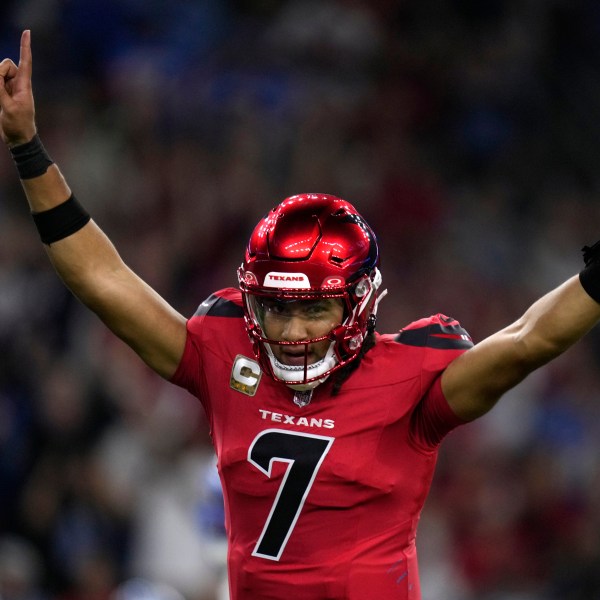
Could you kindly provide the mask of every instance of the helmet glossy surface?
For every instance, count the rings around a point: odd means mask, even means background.
[[[351,204],[334,196],[322,194],[301,194],[288,198],[269,212],[257,225],[250,238],[243,263],[238,271],[239,283],[244,299],[245,321],[257,358],[266,373],[296,389],[309,389],[319,384],[332,372],[356,357],[363,343],[369,320],[373,321],[377,303],[377,290],[381,282],[379,270],[379,251],[375,235],[366,222]],[[344,305],[344,320],[323,337],[293,342],[267,339],[256,300],[265,297],[285,301],[327,298],[340,298]],[[316,364],[292,367],[280,364],[273,355],[272,345],[304,345],[307,357],[309,345],[328,338],[331,344],[325,358]]]

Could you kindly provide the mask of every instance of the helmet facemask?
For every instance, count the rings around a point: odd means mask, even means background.
[[[338,289],[301,292],[297,289],[259,290],[245,284],[249,279],[241,266],[239,272],[240,286],[243,292],[246,324],[257,357],[263,369],[277,381],[281,382],[298,391],[313,389],[328,378],[330,374],[356,358],[363,344],[368,326],[373,327],[378,303],[383,295],[378,296],[377,291],[381,283],[381,274],[377,268],[370,274],[363,274],[358,281]],[[341,302],[343,314],[340,322],[332,323],[329,331],[317,337],[295,341],[286,341],[269,338],[267,334],[269,313],[278,312],[281,319],[286,310],[311,311],[312,307],[327,300],[335,300]],[[278,348],[289,348],[289,355],[295,357],[292,364],[286,364],[277,358]],[[325,342],[329,343],[323,355],[316,361],[310,360],[316,346],[322,346]]]

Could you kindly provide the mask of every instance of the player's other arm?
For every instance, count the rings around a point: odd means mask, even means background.
[[[182,356],[186,337],[186,320],[149,286],[127,267],[110,241],[93,220],[78,231],[57,242],[44,246],[51,261],[60,277],[73,293],[87,306],[96,313],[109,328],[136,351],[145,362],[160,375],[168,379],[174,374]],[[57,167],[53,166],[53,172],[24,184],[31,205],[36,206],[37,199],[49,197],[43,191],[47,186],[55,191],[62,186],[51,183],[54,177],[62,179]]]
[[[503,394],[525,378],[530,373],[559,355],[586,334],[600,320],[600,305],[583,288],[579,278],[575,276],[534,303],[519,320],[484,340],[452,362],[442,376],[442,389],[453,411],[464,420],[472,420],[488,412]]]
[[[126,266],[112,244],[96,224],[91,220],[75,232],[57,241],[47,244],[45,248],[56,270],[65,283],[78,298],[91,309],[120,337],[127,343],[157,372],[168,379],[174,374],[183,352],[186,335],[186,320]],[[31,56],[30,35],[28,31],[22,34],[19,66],[7,59],[0,63],[0,129],[4,142],[14,149],[29,141],[35,136],[34,103],[31,88]],[[56,165],[52,163],[43,174],[21,179],[32,213],[41,214],[62,204],[71,197],[71,190]]]

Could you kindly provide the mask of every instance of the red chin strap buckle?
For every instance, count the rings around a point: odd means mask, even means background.
[[[331,333],[332,340],[336,342],[336,347],[341,357],[346,358],[356,354],[362,345],[364,337],[357,324],[356,323],[349,327],[341,325],[333,329]]]

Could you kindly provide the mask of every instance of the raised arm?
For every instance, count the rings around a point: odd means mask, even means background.
[[[186,320],[126,266],[110,241],[100,229],[72,199],[71,191],[59,169],[47,156],[37,137],[33,94],[31,85],[32,57],[29,31],[25,31],[21,38],[20,59],[17,67],[9,58],[0,62],[0,134],[15,158],[26,196],[42,237],[46,241],[45,248],[57,272],[74,294],[103,320],[111,330],[133,348],[151,368],[164,377],[169,378],[174,374],[183,352],[186,335]]]
[[[466,420],[472,420],[488,412],[502,395],[526,377],[531,372],[561,354],[588,332],[600,320],[600,304],[586,292],[578,276],[575,276],[534,303],[520,319],[479,343],[450,364],[442,376],[442,388],[449,403],[456,414]],[[600,280],[600,262],[595,262],[588,267],[587,279],[595,282],[591,288],[596,298]]]

